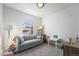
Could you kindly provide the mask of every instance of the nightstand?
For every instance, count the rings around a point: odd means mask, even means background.
[[[46,35],[43,35],[43,39],[44,43],[47,43],[47,39]]]

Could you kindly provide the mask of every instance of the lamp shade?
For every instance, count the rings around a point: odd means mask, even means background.
[[[44,7],[44,3],[37,3],[37,7],[42,8]]]

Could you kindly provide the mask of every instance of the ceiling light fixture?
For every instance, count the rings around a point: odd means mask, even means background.
[[[37,7],[42,8],[44,7],[44,3],[37,3]]]

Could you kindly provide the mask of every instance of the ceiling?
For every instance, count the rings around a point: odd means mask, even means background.
[[[77,4],[71,3],[45,3],[44,7],[42,8],[38,8],[36,3],[5,3],[4,5],[11,8],[18,10],[22,12],[28,13],[28,14],[32,15],[43,18],[44,17],[49,14],[53,13],[58,12],[65,9],[75,5]]]

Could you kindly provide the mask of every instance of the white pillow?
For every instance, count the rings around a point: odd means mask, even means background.
[[[39,35],[38,34],[37,39],[41,39],[41,36]]]
[[[22,41],[23,42],[24,42],[24,38],[22,37],[20,37]]]

